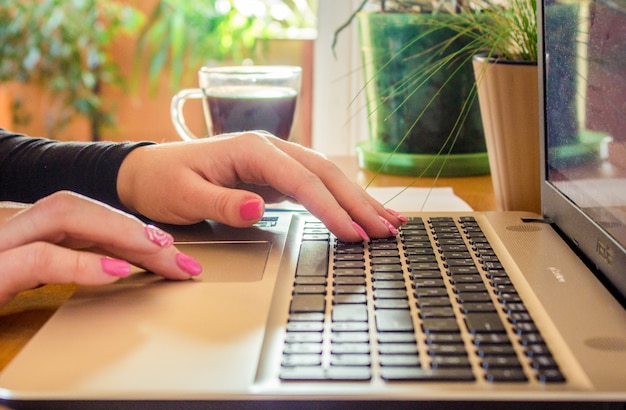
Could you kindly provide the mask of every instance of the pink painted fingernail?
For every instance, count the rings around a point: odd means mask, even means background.
[[[252,198],[243,202],[240,207],[240,216],[245,220],[256,220],[262,217],[264,212],[264,206],[263,201],[256,198]]]
[[[398,234],[398,231],[391,223],[381,216],[378,216],[382,223],[383,222],[390,232],[394,236]]]
[[[147,225],[143,228],[149,240],[161,247],[165,248],[171,246],[173,243],[173,237],[168,233],[160,229],[153,225]]]
[[[202,272],[202,268],[201,264],[191,257],[183,253],[179,252],[176,255],[176,262],[179,268],[180,268],[192,276],[198,276]]]
[[[355,230],[361,237],[364,241],[369,242],[370,240],[370,238],[362,227],[355,222],[352,222],[352,226]]]
[[[408,222],[408,218],[405,216],[394,210],[387,208],[386,211],[398,218],[403,224],[404,224]]]
[[[106,257],[101,257],[101,266],[104,272],[111,276],[118,277],[126,277],[130,275],[131,271],[131,266],[128,262],[123,260]]]

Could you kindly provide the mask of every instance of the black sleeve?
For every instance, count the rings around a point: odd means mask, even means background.
[[[33,202],[43,197],[60,190],[69,190],[85,195],[121,209],[125,209],[119,199],[116,187],[118,171],[123,159],[134,149],[152,142],[128,143],[98,142],[62,142],[16,134],[0,129],[0,200],[6,200],[22,202]]]

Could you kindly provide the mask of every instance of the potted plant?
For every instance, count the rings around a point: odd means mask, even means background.
[[[115,1],[87,0],[81,2],[58,0],[39,1],[35,0],[22,1],[0,0],[0,83],[11,82],[37,84],[52,95],[58,104],[45,120],[49,136],[54,136],[75,116],[85,116],[89,121],[92,140],[99,139],[103,127],[112,124],[115,107],[99,97],[103,86],[122,86],[124,82],[116,63],[112,61],[108,53],[108,48],[113,40],[122,35],[131,33],[139,28],[143,15],[132,7]],[[28,104],[24,101],[21,105],[23,110],[29,110]],[[29,117],[25,112],[15,114]],[[20,102],[14,100],[13,106]]]
[[[416,1],[393,2],[389,1],[374,2],[378,7],[373,10],[361,11],[368,1],[364,1],[350,19],[357,18],[361,45],[365,83],[364,92],[367,104],[370,136],[368,141],[360,144],[357,148],[360,166],[371,170],[397,174],[421,176],[450,176],[487,174],[489,167],[480,114],[475,95],[471,56],[475,51],[472,37],[457,29],[467,20],[462,15],[473,13],[469,3]],[[347,26],[348,22],[336,32],[335,37]]]

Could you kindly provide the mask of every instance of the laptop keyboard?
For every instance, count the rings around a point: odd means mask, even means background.
[[[414,218],[401,228],[398,237],[373,240],[369,243],[347,243],[336,240],[319,221],[306,221],[294,283],[280,374],[281,380],[314,380],[363,381],[381,378],[385,381],[438,381],[469,382],[481,379],[491,382],[528,382],[531,378],[540,383],[562,383],[565,379],[525,306],[474,217],[439,217],[430,219]]]

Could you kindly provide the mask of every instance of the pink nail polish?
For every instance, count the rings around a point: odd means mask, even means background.
[[[394,236],[398,234],[398,230],[388,221],[384,218],[383,217],[379,217],[382,223],[383,222],[390,232]]]
[[[128,262],[123,260],[106,257],[101,257],[101,266],[104,272],[111,276],[120,277],[126,277],[130,275],[131,271],[131,266]]]
[[[264,205],[262,201],[256,198],[252,198],[243,202],[240,207],[240,216],[245,220],[256,220],[262,217],[264,212]]]
[[[370,238],[362,227],[355,222],[352,222],[352,226],[355,230],[361,237],[364,241],[369,242],[370,240]]]
[[[387,208],[386,211],[398,218],[403,224],[404,224],[408,222],[408,218],[405,216],[394,210]]]
[[[143,228],[149,240],[161,247],[165,248],[171,246],[173,243],[173,237],[168,233],[152,225],[147,225]]]
[[[178,252],[176,255],[176,262],[179,268],[180,268],[192,276],[198,276],[202,271],[202,267],[199,262],[184,253]]]

